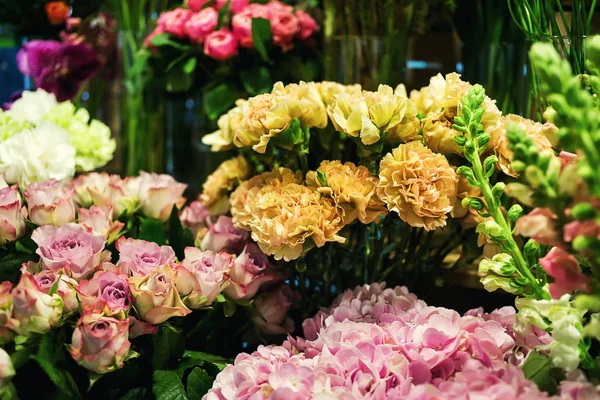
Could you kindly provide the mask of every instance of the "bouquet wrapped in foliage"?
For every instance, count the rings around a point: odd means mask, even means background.
[[[320,29],[317,23],[307,12],[275,0],[265,3],[252,3],[248,0],[235,0],[211,2],[206,0],[190,0],[182,7],[162,13],[158,19],[158,26],[146,39],[145,45],[149,50],[149,61],[156,77],[165,81],[166,92],[186,92],[193,88],[203,87],[204,96],[204,111],[211,121],[233,105],[234,101],[245,93],[254,95],[268,91],[275,80],[292,81],[303,79],[313,79],[318,66],[313,64],[316,51],[315,33]]]

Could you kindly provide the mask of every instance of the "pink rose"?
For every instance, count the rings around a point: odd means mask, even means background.
[[[578,155],[570,152],[565,151],[561,151],[559,154],[559,159],[561,163],[561,168],[563,168],[575,162],[576,162]]]
[[[161,26],[157,26],[145,39],[144,42],[144,47],[148,48],[152,48],[155,49],[155,47],[152,43],[152,39],[157,36],[166,32],[164,30]]]
[[[130,351],[131,344],[128,339],[129,331],[129,319],[120,320],[115,318],[103,316],[102,314],[84,314],[79,320],[73,333],[70,351],[72,358],[80,365],[89,370],[99,374],[110,372],[123,367],[125,359]]]
[[[7,187],[1,175],[0,176],[0,247],[6,243],[15,241],[24,235],[26,228],[25,221],[26,211],[22,206],[21,199],[17,185]]]
[[[577,259],[572,255],[560,248],[554,246],[545,257],[539,260],[540,264],[548,274],[554,278],[554,282],[550,284],[550,292],[553,298],[559,298],[563,295],[571,292],[577,290],[585,291],[589,290],[589,277],[581,273]]]
[[[84,175],[80,175],[73,180],[75,195],[75,202],[82,207],[87,208],[94,204],[102,206],[103,205],[110,204],[111,200],[110,189],[111,178],[106,172],[100,173],[93,172]]]
[[[185,28],[187,34],[191,41],[199,43],[203,43],[207,35],[215,30],[218,23],[218,13],[216,9],[210,7],[202,10],[193,15],[186,23]]]
[[[158,327],[143,321],[140,321],[134,317],[129,317],[130,322],[129,329],[129,340],[143,335],[150,334],[156,334],[158,330]]]
[[[202,250],[210,250],[216,252],[220,252],[222,251],[234,254],[239,253],[245,246],[249,238],[249,232],[236,227],[233,225],[232,218],[227,216],[219,216],[216,223],[210,226],[208,232],[204,237],[200,246]]]
[[[4,349],[0,348],[0,387],[5,387],[7,382],[9,382],[15,374],[15,370],[10,356],[8,354]]]
[[[294,324],[292,319],[286,316],[294,300],[294,293],[290,286],[286,284],[282,284],[274,290],[269,292],[263,293],[256,298],[254,302],[257,313],[252,319],[256,326],[265,334],[285,334],[294,331]]]
[[[225,294],[232,299],[250,299],[254,296],[262,284],[279,279],[274,275],[267,272],[268,262],[267,256],[253,243],[248,243],[241,254],[237,257],[234,263],[234,267],[228,273],[231,283],[225,290]]]
[[[319,27],[314,19],[307,13],[301,10],[296,10],[295,15],[299,22],[299,29],[297,33],[301,40],[305,40],[312,36],[315,32],[319,30]]]
[[[94,278],[88,281],[83,281],[79,283],[77,290],[83,311],[83,313],[100,313],[109,316],[116,316],[123,319],[133,302],[126,275],[118,274],[108,271],[102,271],[95,274]]]
[[[185,23],[192,17],[193,13],[191,10],[182,8],[176,8],[176,9],[162,13],[157,21],[159,26],[166,32],[180,39],[184,38],[186,34]]]
[[[276,10],[278,11],[271,11],[270,18],[274,44],[286,50],[290,49],[294,37],[299,29],[299,19],[290,12]]]
[[[160,324],[172,317],[185,316],[191,312],[182,301],[175,285],[174,278],[175,273],[170,266],[166,265],[158,268],[148,275],[144,277],[130,277],[129,280],[130,289],[134,299],[134,306],[139,316],[142,320],[152,324]]]
[[[140,198],[142,206],[141,209],[144,216],[155,219],[165,221],[170,217],[173,207],[181,208],[186,200],[182,196],[187,186],[174,180],[171,176],[152,173],[147,173],[142,171],[140,174]]]
[[[230,0],[230,4],[229,7],[230,11],[234,13],[238,13],[242,11],[244,8],[248,6],[249,2],[249,0]],[[216,0],[215,3],[215,7],[219,10],[226,4],[228,0]]]
[[[179,292],[184,298],[184,302],[192,309],[198,309],[209,305],[213,303],[216,297],[220,294],[226,283],[227,273],[233,266],[234,256],[226,253],[215,253],[211,251],[202,251],[193,247],[187,247],[185,250],[185,257],[181,264],[177,265],[176,274],[176,285]]]
[[[13,305],[11,317],[6,326],[20,335],[24,336],[28,336],[33,333],[44,334],[56,326],[59,321],[62,314],[63,304],[61,299],[58,294],[50,295],[43,292],[39,287],[32,274],[27,273],[23,273],[18,284],[12,291]]]
[[[29,185],[24,195],[27,201],[30,219],[34,224],[41,225],[50,225],[61,226],[75,220],[75,208],[73,200],[74,190],[72,183],[64,183],[54,179],[49,180],[41,183],[34,183]]]
[[[129,216],[133,215],[140,205],[141,177],[129,177],[122,179],[116,175],[112,175],[110,179],[110,204],[114,207],[113,216],[116,220],[118,218],[123,214]],[[95,203],[98,205],[104,205],[102,204]]]
[[[83,226],[72,223],[58,227],[48,225],[37,228],[32,235],[32,239],[38,246],[36,252],[40,257],[44,268],[56,271],[62,268],[74,279],[79,281],[92,275],[103,262],[110,260],[110,251],[103,251],[106,241],[104,237],[87,232]]]
[[[57,292],[63,302],[63,313],[66,314],[72,313],[78,309],[79,305],[75,288],[77,287],[77,282],[61,270],[57,271],[47,270],[43,270],[34,274],[33,276],[40,290],[48,295],[58,280],[57,288]],[[31,272],[27,269],[29,265],[24,265],[21,271],[24,273]],[[34,265],[32,269],[36,269],[35,263]]]
[[[228,59],[237,54],[238,50],[238,44],[234,35],[226,28],[221,28],[220,30],[210,33],[206,38],[204,45],[204,53],[211,58],[222,61]]]
[[[281,13],[293,13],[293,7],[282,2],[277,0],[272,0],[266,4],[266,6],[271,14],[280,12]]]
[[[246,48],[250,48],[254,47],[252,35],[252,22],[253,16],[249,13],[243,12],[234,15],[232,19],[232,28],[233,34],[238,41],[240,46]]]
[[[139,277],[148,275],[156,268],[170,263],[175,260],[175,254],[173,250],[170,246],[160,246],[153,242],[122,237],[117,241],[116,246],[119,253],[119,260],[117,264],[121,272],[125,274]]]
[[[189,206],[185,207],[180,215],[181,224],[189,229],[190,229],[195,239],[199,234],[202,238],[208,229],[211,217],[209,210],[199,201],[193,201]]]
[[[528,214],[518,219],[516,225],[516,234],[532,238],[541,244],[557,246],[561,244],[560,235],[556,228],[556,216],[549,208],[535,208]]]
[[[193,11],[196,12],[200,11],[204,5],[210,1],[211,0],[186,0],[185,4]]]
[[[79,224],[85,227],[91,233],[102,236],[107,239],[108,244],[113,243],[118,238],[119,234],[124,227],[124,223],[119,221],[113,221],[113,207],[110,205],[100,206],[94,205],[89,209],[85,209],[81,208],[78,210]]]
[[[6,326],[9,322],[12,311],[13,305],[13,301],[11,293],[12,285],[10,281],[5,281],[0,284],[0,345],[3,345],[11,341],[15,335],[14,331],[13,331]]]

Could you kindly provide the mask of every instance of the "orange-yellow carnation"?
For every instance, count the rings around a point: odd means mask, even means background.
[[[360,84],[346,85],[341,84],[336,82],[324,81],[322,82],[317,82],[316,85],[318,91],[325,106],[328,106],[334,99],[337,95],[341,93],[360,94],[362,89]]]
[[[321,193],[333,199],[335,203],[341,210],[345,226],[356,219],[365,224],[371,223],[387,213],[385,205],[377,196],[376,191],[379,179],[371,174],[365,166],[357,166],[350,162],[343,164],[339,161],[323,161],[317,170],[308,172],[306,178],[307,185]]]
[[[215,152],[229,150],[233,145],[235,131],[240,128],[241,121],[248,109],[248,102],[242,99],[236,100],[236,106],[223,115],[218,120],[218,130],[210,134],[205,135],[202,139],[202,142],[207,145],[211,146],[211,151]]]
[[[244,229],[250,230],[252,237],[264,253],[288,261],[296,259],[315,245],[321,247],[327,242],[344,242],[345,239],[337,234],[343,226],[342,218],[333,200],[301,184],[293,182],[298,176],[286,168],[280,168],[274,171],[259,175],[239,187],[231,196],[231,213],[235,224]]]
[[[456,199],[458,178],[454,170],[443,155],[434,153],[417,140],[395,148],[392,152],[385,155],[380,164],[379,183],[377,190],[378,196],[387,204],[389,211],[396,211],[405,222],[414,227],[422,227],[426,230],[432,230],[446,225],[447,214],[452,211]]]
[[[203,185],[203,191],[200,197],[201,202],[211,211],[211,214],[222,214],[226,212],[229,206],[227,194],[242,181],[246,179],[250,173],[250,167],[244,156],[239,156],[223,162],[207,179]]]
[[[487,149],[487,153],[494,153],[498,158],[497,166],[501,171],[510,176],[515,177],[519,175],[511,168],[513,153],[509,147],[509,143],[506,132],[507,126],[511,123],[517,124],[521,129],[525,130],[540,151],[552,149],[551,138],[555,137],[558,128],[553,124],[548,122],[544,124],[530,120],[514,114],[510,114],[502,118],[502,122],[500,126],[491,133],[491,137]]]

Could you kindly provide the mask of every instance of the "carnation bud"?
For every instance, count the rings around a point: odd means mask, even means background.
[[[512,160],[511,166],[514,171],[518,173],[520,173],[525,170],[526,166],[527,165],[523,162],[518,160],[514,160],[513,162]]]
[[[466,207],[465,208],[469,207],[475,210],[481,210],[485,208],[485,206],[484,202],[480,199],[471,197],[472,198],[464,198],[461,203],[462,207]]]
[[[532,187],[536,188],[540,186],[544,180],[544,176],[542,172],[538,167],[533,165],[530,165],[525,168],[525,176]]]
[[[456,135],[458,136],[454,136],[454,139],[456,143],[460,146],[465,146],[465,144],[467,140],[464,136],[460,135]],[[454,124],[455,130],[457,125],[455,125]]]
[[[575,298],[574,303],[575,307],[579,309],[583,309],[591,311],[596,312],[600,311],[600,295],[596,295],[580,294]]]
[[[552,106],[548,106],[546,110],[543,113],[543,118],[545,121],[553,123],[557,115],[557,113]]]
[[[497,198],[501,197],[507,185],[502,182],[497,182],[492,188],[492,194]]]
[[[478,139],[478,146],[480,150],[484,150],[488,145],[490,140],[490,135],[488,134],[482,134]]]
[[[507,234],[502,228],[499,224],[491,220],[489,220],[479,224],[476,229],[476,233],[483,233],[487,236],[496,241],[504,241],[508,239]]]
[[[492,275],[489,275],[484,277],[480,280],[484,287],[487,291],[492,292],[498,289],[501,289],[509,293],[515,294],[519,292],[518,288],[514,287],[511,284],[512,279],[504,277],[500,277]]]
[[[538,259],[540,255],[540,244],[536,241],[532,239],[531,239],[524,245],[523,252],[525,257],[529,259],[529,258],[534,259]]]

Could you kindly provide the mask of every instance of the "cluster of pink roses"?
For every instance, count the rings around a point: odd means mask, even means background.
[[[150,46],[150,40],[158,34],[167,33],[179,39],[185,39],[196,44],[203,44],[205,55],[217,60],[226,60],[237,54],[239,47],[248,48],[254,48],[252,33],[252,18],[262,18],[270,21],[274,44],[285,50],[292,48],[294,40],[305,40],[312,36],[318,29],[318,25],[310,15],[301,10],[297,10],[276,0],[271,1],[266,4],[249,4],[249,0],[230,0],[231,22],[231,28],[224,26],[217,30],[219,10],[226,4],[227,0],[217,0],[214,6],[205,7],[209,0],[189,0],[186,5],[190,8],[178,8],[161,14],[158,20],[158,25],[147,39],[146,45]]]
[[[146,333],[155,333],[158,325],[173,317],[184,316],[193,310],[207,307],[216,301],[225,301],[221,294],[231,300],[248,300],[254,297],[264,283],[273,282],[272,288],[257,296],[254,319],[261,329],[269,333],[285,333],[290,327],[286,315],[291,303],[286,296],[292,289],[281,284],[268,259],[249,238],[248,233],[233,226],[231,218],[226,216],[212,217],[193,203],[179,217],[196,232],[201,225],[205,230],[199,248],[189,247],[185,249],[185,258],[178,263],[174,250],[169,246],[132,238],[119,237],[125,224],[117,219],[139,212],[146,217],[166,222],[175,206],[180,208],[185,200],[182,196],[186,186],[165,175],[142,173],[139,177],[122,179],[117,176],[95,173],[80,176],[72,182],[49,181],[30,185],[24,192],[25,206],[17,186],[0,188],[0,221],[3,243],[16,240],[25,234],[27,219],[37,226],[30,235],[37,248],[38,262],[28,262],[22,266],[20,280],[15,287],[8,281],[0,284],[0,344],[8,343],[16,338],[43,334],[61,325],[73,315],[78,317],[70,348],[71,355],[79,364],[97,373],[105,373],[121,367],[126,359],[133,356],[130,339]],[[117,263],[111,263],[111,253],[105,246],[114,241],[118,255]]]
[[[251,355],[242,354],[219,374],[205,399],[306,399],[316,397],[326,399],[398,398],[411,399],[455,399],[494,398],[527,399],[547,398],[547,394],[539,391],[512,362],[520,362],[522,358],[514,356],[519,352],[527,351],[532,345],[550,339],[545,333],[515,329],[515,310],[507,307],[488,314],[474,310],[461,317],[457,312],[443,308],[427,306],[404,288],[386,289],[384,285],[373,284],[348,291],[339,297],[331,308],[304,322],[305,339],[289,339],[280,346],[261,347]],[[591,385],[583,383],[563,388],[563,399],[582,398],[570,394],[597,393]]]

